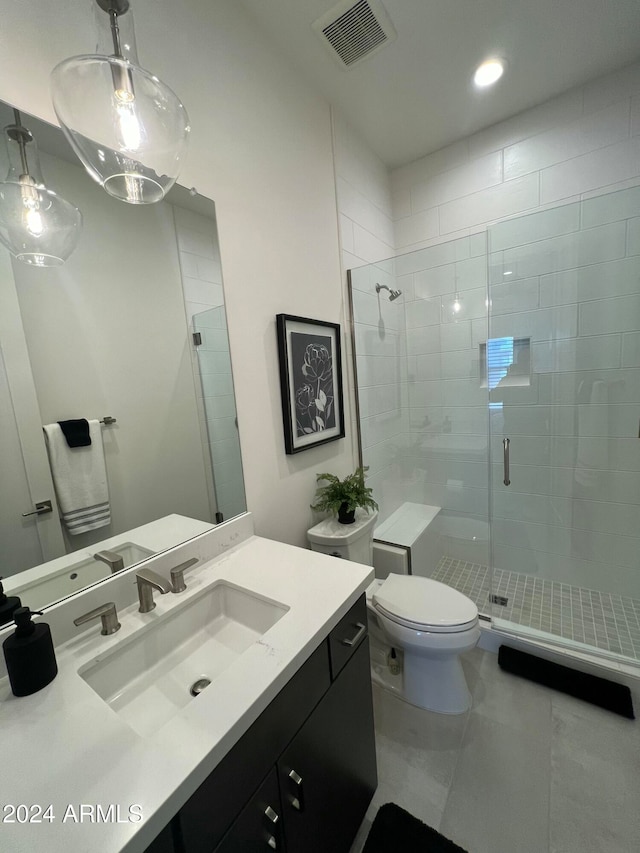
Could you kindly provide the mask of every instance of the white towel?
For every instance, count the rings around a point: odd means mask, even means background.
[[[99,420],[88,420],[92,445],[82,447],[70,448],[58,423],[44,425],[44,430],[48,454],[56,492],[63,522],[70,535],[75,535],[108,525],[111,521],[109,497],[101,427]]]

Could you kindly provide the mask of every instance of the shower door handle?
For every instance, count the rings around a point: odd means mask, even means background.
[[[505,486],[509,486],[511,481],[510,480],[510,460],[509,456],[510,438],[503,438],[503,455],[504,477],[503,482]]]

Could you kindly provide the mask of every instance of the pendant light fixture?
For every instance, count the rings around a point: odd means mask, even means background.
[[[0,183],[0,240],[18,260],[30,265],[42,267],[62,265],[74,249],[81,233],[82,216],[77,208],[45,186],[41,171],[36,143],[32,134],[22,123],[19,111],[14,109],[14,124],[6,127],[4,133],[9,159],[9,171],[4,181]]]
[[[131,204],[147,204],[161,201],[177,179],[181,160],[185,153],[190,131],[187,112],[175,93],[155,76],[138,65],[132,14],[129,0],[96,0],[100,39],[96,55],[76,56],[63,61],[53,69],[51,77],[53,106],[66,137],[91,176],[113,197]]]

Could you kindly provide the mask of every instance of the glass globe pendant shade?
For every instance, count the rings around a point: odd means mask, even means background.
[[[53,106],[66,137],[89,173],[111,196],[131,204],[145,204],[159,202],[177,179],[181,162],[186,150],[190,130],[187,112],[175,93],[154,75],[143,69],[129,57],[136,57],[133,33],[121,47],[118,23],[121,15],[131,16],[128,3],[112,1],[120,10],[109,8],[114,55],[83,55],[64,60],[53,69],[51,77]],[[98,0],[100,7],[106,10],[109,0]]]
[[[35,140],[29,131],[22,126],[17,113],[17,123],[5,129],[10,166],[7,177],[0,184],[0,242],[5,245],[16,259],[30,265],[44,267],[62,265],[76,247],[81,232],[82,216],[77,208],[45,186],[42,179]]]

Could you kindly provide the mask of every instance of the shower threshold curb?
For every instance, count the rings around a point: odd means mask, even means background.
[[[499,646],[507,643],[514,648],[530,653],[549,661],[571,667],[579,671],[597,676],[615,676],[617,681],[628,686],[633,690],[640,691],[640,665],[626,664],[600,656],[591,655],[586,652],[559,646],[541,639],[523,636],[516,633],[498,629],[481,618],[480,624],[481,634],[477,647],[497,655]]]

